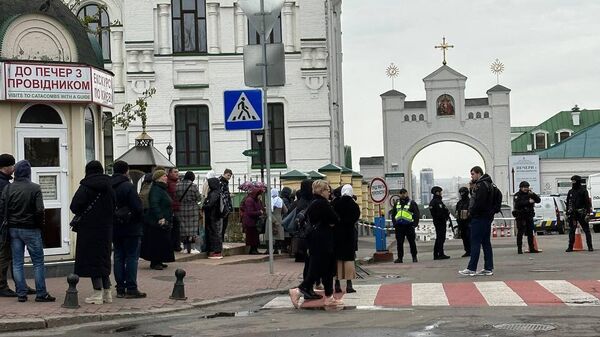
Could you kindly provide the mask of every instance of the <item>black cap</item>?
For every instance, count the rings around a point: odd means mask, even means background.
[[[573,175],[571,178],[572,181],[581,182],[582,180],[581,176],[577,175]]]
[[[527,187],[530,187],[530,184],[526,181],[522,181],[521,183],[520,181],[519,188]]]
[[[7,167],[15,165],[16,162],[14,157],[10,154],[5,153],[0,155],[0,168]]]
[[[431,193],[432,194],[436,194],[437,192],[441,192],[444,190],[439,186],[434,186],[433,188],[432,186]]]
[[[463,186],[463,188],[462,186],[459,190],[459,194],[462,194],[469,193],[469,189],[468,188]]]

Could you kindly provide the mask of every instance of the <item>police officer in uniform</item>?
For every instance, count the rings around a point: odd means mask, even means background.
[[[404,249],[403,250],[404,239],[406,238],[409,244],[413,262],[418,262],[417,258],[416,237],[415,228],[418,227],[420,215],[418,206],[414,201],[409,198],[407,190],[403,188],[399,192],[400,198],[394,206],[391,213],[394,226],[398,253],[398,258],[393,262],[398,263],[403,263]]]
[[[449,259],[450,257],[444,254],[444,250],[443,246],[446,238],[446,224],[449,219],[449,211],[442,200],[442,188],[438,186],[434,186],[431,190],[433,197],[429,205],[429,209],[434,223],[436,233],[436,237],[433,254],[434,254],[434,260],[438,260]]]
[[[456,217],[458,226],[458,230],[462,239],[465,252],[461,257],[469,257],[471,252],[470,233],[470,224],[471,218],[469,212],[470,197],[469,196],[469,189],[466,187],[461,187],[459,190],[460,199],[456,205]]]
[[[571,178],[572,188],[568,193],[567,198],[567,215],[569,222],[570,229],[569,230],[569,244],[566,252],[572,252],[575,238],[575,231],[577,227],[577,222],[581,226],[586,236],[587,247],[589,251],[593,251],[592,238],[591,233],[589,228],[588,215],[592,210],[591,203],[587,189],[582,186],[582,179],[579,175],[575,175]]]
[[[530,185],[527,181],[522,181],[519,185],[519,191],[514,196],[514,205],[513,216],[515,217],[517,228],[517,238],[516,236],[517,244],[518,254],[523,254],[522,247],[523,235],[526,234],[530,253],[539,253],[539,251],[534,248],[533,237],[534,226],[533,221],[535,215],[534,204],[542,202],[539,196],[529,189]]]

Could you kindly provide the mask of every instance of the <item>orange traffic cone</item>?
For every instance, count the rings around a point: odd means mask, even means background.
[[[493,238],[497,238],[497,229],[495,223],[492,227],[492,236]]]
[[[509,225],[507,228],[507,237],[511,237],[512,233],[512,227]]]
[[[577,227],[575,233],[575,239],[573,247],[573,251],[583,251],[583,245],[582,236],[579,224],[577,224]]]
[[[505,237],[504,226],[505,225],[500,225],[500,237]]]

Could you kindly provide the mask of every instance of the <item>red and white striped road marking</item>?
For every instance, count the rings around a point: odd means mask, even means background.
[[[342,298],[346,306],[354,306],[360,309],[387,308],[420,307],[434,306],[439,307],[477,307],[498,306],[502,307],[543,306],[600,306],[600,281],[596,280],[527,280],[521,281],[454,282],[450,283],[407,283],[376,285],[355,285],[357,293],[349,294],[344,294]],[[264,309],[293,308],[288,296],[278,296],[264,306]],[[312,307],[319,306],[318,302],[306,301],[301,307]]]

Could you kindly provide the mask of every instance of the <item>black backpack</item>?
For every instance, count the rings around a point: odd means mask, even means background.
[[[119,205],[115,205],[115,210],[113,216],[113,224],[117,226],[119,226],[128,225],[130,222],[132,217],[132,213],[128,205],[120,206],[119,208]],[[125,181],[116,186],[117,188],[122,185]]]
[[[299,238],[303,239],[307,239],[316,228],[317,224],[313,224],[310,220],[306,213],[312,204],[312,201],[308,207],[297,213],[295,220],[296,224],[295,229],[296,227],[296,234]]]
[[[493,183],[491,183],[491,196],[492,206],[494,213],[495,214],[501,212],[502,203],[503,195],[502,193],[497,186]]]

